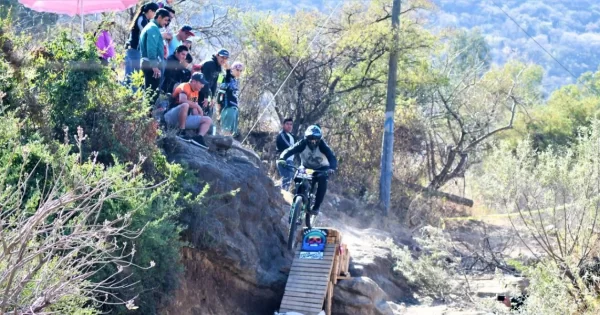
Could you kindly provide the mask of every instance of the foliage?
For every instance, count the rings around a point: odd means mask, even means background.
[[[483,188],[486,202],[492,207],[519,214],[513,223],[524,228],[514,230],[521,239],[534,238],[536,246],[543,250],[544,260],[539,257],[540,253],[533,253],[541,259],[546,272],[564,283],[566,292],[575,300],[579,310],[588,310],[594,306],[590,301],[590,295],[595,296],[595,283],[583,280],[587,272],[585,267],[597,256],[600,243],[596,231],[600,213],[600,121],[594,119],[589,128],[580,128],[579,136],[573,147],[554,150],[536,151],[531,141],[522,141],[515,150],[506,145],[495,151],[484,166],[485,174]],[[597,273],[594,268],[591,272],[594,277]],[[555,267],[559,272],[551,272]],[[528,243],[523,244],[529,248]]]
[[[564,86],[553,92],[545,103],[528,109],[528,115],[523,117],[521,122],[516,125],[515,132],[516,136],[510,138],[511,143],[515,144],[524,135],[530,135],[534,148],[545,149],[552,147],[572,146],[577,140],[578,132],[581,127],[589,126],[591,119],[598,118],[600,107],[600,100],[598,86],[600,72],[595,73],[586,73],[581,76],[577,85],[573,84]]]
[[[402,274],[411,284],[417,286],[422,293],[438,298],[443,299],[455,289],[456,283],[452,278],[460,259],[452,255],[452,247],[447,238],[441,230],[429,226],[425,226],[419,232],[419,236],[414,239],[422,247],[423,251],[417,258],[413,258],[411,251],[406,248],[397,246],[389,239],[386,244],[390,248],[392,256],[395,260],[394,271]]]
[[[149,182],[140,175],[140,164],[116,164],[108,168],[98,163],[94,155],[88,159],[79,153],[71,154],[72,147],[68,144],[56,144],[53,149],[39,142],[22,139],[21,126],[11,113],[4,113],[0,133],[3,145],[0,149],[0,202],[3,211],[0,215],[1,232],[0,239],[0,288],[3,293],[0,299],[0,309],[1,313],[28,311],[32,312],[69,310],[75,313],[95,313],[92,309],[82,309],[92,301],[103,303],[102,296],[121,284],[115,280],[125,268],[150,268],[154,262],[141,266],[134,262],[135,246],[130,243],[140,234],[131,225],[131,217],[151,204],[155,196],[148,193]],[[126,212],[112,218],[102,217],[106,205],[115,199],[136,203]],[[88,279],[107,267],[113,267],[114,272],[92,283]],[[86,138],[80,128],[76,137],[79,149]]]
[[[127,241],[129,248],[135,248],[132,265],[149,266],[153,260],[156,266],[150,270],[127,268],[120,272],[117,266],[100,268],[90,280],[96,284],[117,272],[120,286],[107,291],[110,303],[121,303],[135,298],[135,304],[139,305],[137,312],[144,314],[153,314],[177,286],[182,269],[179,259],[179,250],[182,244],[179,240],[179,229],[176,219],[180,209],[177,203],[181,196],[180,166],[169,164],[157,149],[155,142],[158,132],[156,124],[149,116],[148,106],[143,89],[133,94],[129,88],[120,85],[110,67],[101,67],[91,36],[87,37],[83,46],[62,32],[32,50],[24,37],[12,33],[8,28],[4,27],[0,36],[5,44],[0,55],[0,69],[8,69],[0,78],[0,88],[7,92],[3,99],[5,107],[21,119],[20,136],[28,141],[36,141],[45,145],[44,157],[57,158],[61,147],[58,142],[73,142],[74,138],[66,130],[83,130],[88,136],[79,147],[70,149],[78,153],[85,159],[93,154],[98,163],[117,169],[143,161],[143,181],[148,188],[144,195],[104,201],[98,219],[112,221],[129,216],[129,228],[136,230],[143,229],[143,233],[133,241],[117,237],[119,242]],[[43,180],[45,175],[38,166],[30,180]],[[35,204],[35,190],[25,192],[25,197]],[[112,306],[112,310],[121,313],[127,312],[126,307]],[[128,183],[115,183],[114,189],[127,187]],[[26,171],[33,171],[35,164],[26,164]],[[157,183],[166,181],[166,186],[152,187]]]
[[[521,114],[519,109],[528,106],[528,102],[535,98],[535,87],[541,82],[541,73],[538,67],[515,62],[508,63],[502,67],[493,67],[489,69],[489,56],[481,52],[487,51],[487,46],[479,34],[469,34],[459,33],[458,37],[450,41],[448,45],[441,50],[441,54],[434,60],[431,83],[425,85],[419,89],[416,104],[425,135],[426,164],[428,187],[432,189],[439,189],[454,178],[463,177],[470,166],[480,162],[485,145],[512,128],[517,114]]]

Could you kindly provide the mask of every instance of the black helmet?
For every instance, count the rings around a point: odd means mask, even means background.
[[[320,127],[316,125],[312,125],[307,128],[307,129],[304,134],[304,136],[310,149],[315,149],[318,145],[318,144],[322,137],[322,132]]]

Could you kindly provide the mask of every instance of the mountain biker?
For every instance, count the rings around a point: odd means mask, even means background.
[[[333,152],[322,138],[322,129],[317,125],[310,125],[304,133],[304,138],[293,145],[281,153],[280,157],[277,163],[280,165],[286,165],[286,159],[297,153],[301,160],[301,165],[309,169],[325,173],[320,176],[315,178],[317,187],[314,205],[311,214],[318,215],[321,204],[325,196],[327,189],[327,185],[328,175],[333,174],[337,167],[337,159]]]

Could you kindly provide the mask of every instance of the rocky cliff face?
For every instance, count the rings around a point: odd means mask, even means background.
[[[279,189],[275,188],[272,181],[261,168],[252,153],[233,148],[221,153],[201,149],[174,138],[167,138],[162,141],[162,146],[169,161],[177,162],[183,165],[194,184],[187,188],[193,195],[200,194],[206,183],[210,186],[207,196],[202,203],[186,207],[180,219],[187,226],[183,239],[189,243],[182,254],[185,271],[181,287],[163,313],[180,315],[191,314],[197,315],[210,314],[272,314],[279,306],[287,278],[286,269],[291,264],[291,256],[285,249],[285,232],[287,227],[283,219],[285,212],[284,202]]]
[[[173,138],[162,139],[161,145],[169,161],[181,163],[191,180],[187,190],[194,195],[200,194],[207,183],[210,187],[208,193],[201,204],[186,205],[180,221],[187,226],[182,238],[190,244],[181,252],[185,270],[181,285],[170,304],[163,309],[162,313],[172,315],[272,314],[279,308],[292,258],[286,248],[287,228],[287,212],[291,195],[282,192],[267,175],[266,168],[255,153],[245,149],[225,138],[206,138],[211,148],[207,151]],[[339,227],[352,253],[351,268],[353,279],[339,281],[334,294],[333,315],[374,315],[393,314],[396,305],[389,301],[404,301],[411,298],[410,291],[400,277],[392,273],[392,262],[388,251],[364,241],[369,238],[384,239],[393,236],[376,228],[364,227],[365,218],[352,219],[337,210],[355,205],[352,201],[339,199],[332,194],[326,200],[327,205],[319,219],[318,225]],[[409,239],[410,235],[402,234],[402,239]]]

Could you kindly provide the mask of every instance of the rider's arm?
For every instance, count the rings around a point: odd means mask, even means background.
[[[306,145],[306,141],[304,139],[298,142],[297,142],[292,146],[283,151],[280,156],[280,159],[285,160],[294,155],[300,153],[305,149]]]
[[[323,139],[319,143],[319,148],[322,153],[326,156],[328,160],[330,165],[330,169],[335,170],[337,169],[337,159],[335,155],[331,149]]]

